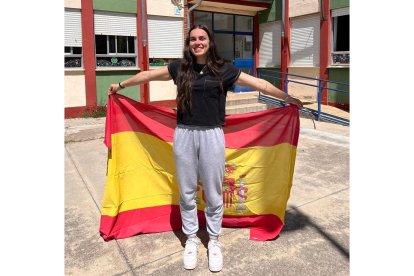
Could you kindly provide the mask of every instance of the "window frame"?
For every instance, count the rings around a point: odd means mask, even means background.
[[[97,54],[96,51],[97,51],[96,42],[95,45],[95,54],[96,68],[115,68],[113,67],[122,68],[137,68],[138,62],[137,36],[133,36],[111,35],[99,34],[95,34],[95,43],[96,41],[96,37],[99,36],[105,36],[106,40],[106,54]],[[117,65],[109,66],[98,66],[98,58],[129,58],[127,59],[133,58],[135,65],[131,66],[121,66]],[[126,43],[127,53],[118,53],[118,37],[126,37]],[[128,53],[129,51],[129,39],[130,37],[134,39],[134,53]],[[114,37],[115,48],[115,52],[113,53],[110,52],[110,36]]]
[[[330,65],[333,66],[349,66],[350,64],[349,60],[350,54],[350,50],[346,51],[334,51],[335,47],[336,49],[337,40],[338,22],[338,18],[342,16],[351,16],[348,14],[343,14],[341,15],[331,16],[331,22],[332,20],[331,29],[331,46]],[[349,61],[347,62],[342,63],[340,62],[334,63],[335,56],[339,56],[337,57],[344,59]]]
[[[66,48],[70,48],[70,52],[68,53],[67,54],[66,49],[64,49],[64,54],[65,62],[66,64],[66,58],[80,58],[80,66],[78,67],[68,67],[64,66],[65,69],[83,69],[83,47],[73,46],[64,46],[64,48]],[[74,54],[73,52],[73,48],[80,48],[81,50],[81,54]]]

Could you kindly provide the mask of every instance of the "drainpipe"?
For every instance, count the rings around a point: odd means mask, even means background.
[[[285,0],[282,0],[282,18],[281,22],[282,21],[281,31],[282,41],[284,37],[285,23]]]
[[[324,0],[321,0],[320,2],[321,18],[322,21],[326,21],[327,19],[325,13],[325,7]]]
[[[146,1],[144,0],[142,1],[141,2],[141,17],[142,35],[142,39],[143,47],[146,47],[147,45],[147,22],[146,5]]]
[[[201,5],[202,1],[203,0],[197,0],[197,3],[190,8],[188,9],[187,18],[187,23],[189,27],[188,29],[190,29],[191,28],[190,23],[190,15],[191,11],[195,9],[196,8]]]
[[[280,87],[281,90],[287,93],[288,92],[287,87],[287,80],[284,81],[282,80],[289,77],[285,74],[288,73],[289,58],[290,53],[289,48],[290,33],[289,16],[289,0],[282,0],[282,17],[281,40],[281,77],[282,81]]]
[[[138,53],[138,61],[141,71],[149,71],[148,56],[148,37],[147,14],[147,9],[146,0],[137,0],[137,33]],[[143,103],[148,104],[150,99],[149,82],[144,84],[140,84],[140,101]]]
[[[330,2],[331,1],[324,0],[326,1],[321,0],[321,13],[320,36],[320,51],[319,74],[319,79],[329,80],[329,68],[330,62],[331,40],[330,35],[331,29]],[[321,82],[322,89],[321,92],[321,100],[320,98],[322,104],[328,105],[328,92],[327,90],[328,86],[326,82]]]

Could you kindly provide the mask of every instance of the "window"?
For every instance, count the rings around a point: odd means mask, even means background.
[[[80,10],[74,9],[65,9],[64,20],[64,67],[67,68],[82,68],[82,40],[81,19],[81,15]]]
[[[290,53],[291,53],[289,66],[294,67],[319,67],[320,57],[320,17],[319,13],[317,14],[313,14],[295,17],[291,19],[291,28]]]
[[[235,15],[235,31],[238,32],[253,32],[253,17],[249,16],[245,16]]]
[[[183,57],[183,43],[184,39],[183,34],[183,19],[181,18],[149,15],[148,18],[148,43],[149,47],[148,51],[149,57],[149,62],[150,66],[162,66],[166,65],[175,59]]]
[[[276,67],[280,66],[281,62],[281,20],[275,21],[259,24],[259,67]]]
[[[64,49],[65,55],[65,68],[82,67],[82,47],[66,47],[65,45]]]
[[[206,25],[209,29],[210,30],[212,30],[212,13],[208,12],[196,11],[194,11],[194,20],[196,23],[197,24],[202,24]]]
[[[229,14],[225,14],[215,13],[214,16],[214,28],[215,30],[226,31],[233,31],[234,27],[233,26],[233,15]]]
[[[332,51],[331,55],[332,59],[332,65],[342,65],[344,64],[349,65],[350,56],[349,35],[349,10],[342,9],[332,10]]]
[[[101,35],[95,35],[96,59],[96,67],[135,67],[137,63],[136,44],[136,37],[130,36]]]
[[[149,65],[152,66],[165,66],[167,65],[176,59],[177,58],[149,58]]]

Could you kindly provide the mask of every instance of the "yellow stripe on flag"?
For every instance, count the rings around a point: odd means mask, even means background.
[[[150,135],[139,132],[128,132],[112,134],[112,150],[108,160],[108,173],[102,208],[102,215],[115,216],[124,211],[142,208],[166,205],[179,205],[179,194],[178,187],[175,177],[175,169],[172,148],[172,144],[161,140]],[[275,214],[284,222],[285,209],[292,183],[296,151],[296,147],[287,143],[267,147],[253,147],[237,149],[226,149],[226,161],[225,180],[223,184],[223,197],[225,208],[224,215],[243,216],[269,214]],[[204,205],[201,186],[197,196],[198,210],[204,210]]]

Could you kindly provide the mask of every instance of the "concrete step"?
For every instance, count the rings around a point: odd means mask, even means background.
[[[252,103],[235,105],[227,106],[226,109],[226,113],[227,115],[234,114],[239,114],[253,112],[259,111],[266,110],[268,109],[268,105],[266,104],[255,102],[257,103]]]
[[[237,114],[253,112],[265,110],[269,109],[269,105],[258,101],[259,92],[255,91],[251,92],[246,92],[236,93],[228,91],[226,101],[226,114],[228,115],[233,114]]]
[[[244,104],[257,103],[258,101],[258,92],[245,92],[239,93],[229,92],[227,93],[226,104],[227,106],[231,106]]]

